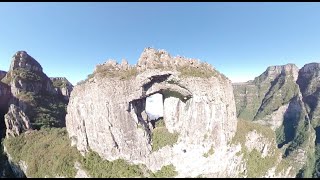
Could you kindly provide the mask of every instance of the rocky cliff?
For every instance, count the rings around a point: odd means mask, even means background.
[[[299,70],[295,65],[291,64],[280,66],[274,66],[268,67],[266,71],[252,81],[245,83],[233,83],[237,109],[237,115],[239,119],[250,121],[268,126],[276,133],[276,141],[278,145],[284,152],[283,156],[297,164],[296,169],[300,169],[297,176],[308,177],[317,176],[314,168],[316,159],[315,154],[316,149],[315,145],[317,128],[319,124],[317,113],[317,103],[319,100],[319,92],[316,91],[319,89],[319,63],[309,63]]]
[[[179,57],[172,57],[166,51],[146,48],[139,58],[137,65],[131,66],[124,61],[120,64],[112,60],[96,67],[95,71],[84,84],[78,85],[72,91],[66,117],[66,126],[72,142],[81,152],[85,153],[91,150],[96,152],[102,157],[109,160],[124,159],[132,163],[143,163],[152,171],[160,170],[163,166],[172,164],[178,173],[177,177],[195,177],[201,174],[218,174],[226,171],[228,165],[224,162],[219,165],[215,162],[224,157],[225,162],[231,161],[230,157],[220,155],[227,154],[227,145],[235,134],[237,121],[236,120],[235,107],[231,84],[229,80],[209,65],[196,60]],[[163,98],[163,116],[162,123],[157,123],[157,120],[151,120],[146,113],[146,98],[155,94],[160,94]],[[215,153],[208,158],[203,157],[211,148]],[[225,174],[231,177],[233,172],[229,172]]]
[[[52,127],[62,127],[65,123],[64,119],[65,113],[65,108],[67,101],[62,98],[63,94],[60,94],[55,88],[50,78],[44,73],[41,65],[32,57],[24,51],[19,51],[13,56],[9,71],[8,70],[6,76],[1,80],[9,86],[12,95],[8,107],[11,107],[5,117],[7,128],[7,135],[15,136],[30,129],[39,128],[43,126]]]
[[[35,129],[39,129],[43,127],[61,127],[65,126],[65,122],[66,106],[68,101],[67,97],[72,89],[70,89],[69,83],[67,93],[63,94],[54,87],[52,82],[43,71],[43,69],[38,62],[24,51],[18,51],[12,58],[11,64],[8,72],[0,74],[5,76],[1,78],[0,87],[0,92],[1,128],[2,135],[6,131],[6,138],[18,136],[25,132],[30,132]],[[20,172],[16,175],[20,176],[22,171],[17,169],[21,166],[10,161],[8,162],[15,172]],[[9,152],[5,152],[10,156]],[[68,82],[65,78],[64,81]]]
[[[319,177],[320,168],[319,83],[319,63],[309,63],[299,70],[294,64],[270,67],[258,77],[246,83],[234,84],[210,65],[199,60],[182,57],[172,57],[167,51],[145,48],[136,65],[131,65],[125,60],[118,64],[114,59],[97,65],[93,73],[85,80],[74,87],[64,78],[48,78],[44,73],[39,63],[24,51],[20,51],[15,54],[9,70],[3,79],[0,88],[6,122],[7,136],[3,142],[4,150],[9,160],[0,152],[0,173],[5,177],[10,176],[9,164],[16,177],[193,177]],[[66,113],[65,105],[69,102]],[[66,119],[66,129],[63,124]],[[71,91],[70,101],[68,97]]]
[[[58,95],[62,95],[63,96],[65,100],[69,100],[70,95],[72,90],[73,90],[73,85],[64,77],[52,77],[50,78],[56,91]]]

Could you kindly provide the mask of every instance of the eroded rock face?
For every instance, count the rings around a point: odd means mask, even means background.
[[[246,83],[233,83],[238,118],[256,122],[271,127],[277,135],[278,148],[285,149],[284,156],[293,158],[300,169],[307,164],[311,164],[315,162],[306,163],[307,159],[310,154],[314,154],[314,143],[316,135],[314,130],[319,124],[316,107],[320,97],[318,92],[319,88],[319,66],[318,62],[305,65],[300,71],[294,64],[289,64],[282,66],[274,66],[270,67],[262,74],[253,80]]]
[[[18,95],[20,92],[25,91],[30,91],[35,93],[39,93],[42,91],[47,91],[53,93],[54,89],[50,80],[42,71],[42,67],[34,58],[29,55],[24,51],[19,51],[13,56],[9,71],[6,75],[6,80],[11,87],[11,91],[14,96]]]
[[[62,113],[59,111],[65,111],[61,104],[66,103],[61,101],[57,95],[57,92],[53,86],[52,82],[43,71],[41,65],[32,57],[24,51],[19,51],[13,56],[9,71],[8,70],[6,76],[1,80],[9,86],[11,96],[7,107],[11,107],[5,118],[7,129],[7,135],[15,136],[21,134],[19,133],[36,127],[31,124],[37,124],[37,129],[44,125],[49,126],[62,126],[64,123],[64,118],[60,117]],[[58,121],[57,118],[61,118]],[[52,113],[53,111],[57,112]]]
[[[267,115],[276,110],[281,106],[288,104],[291,98],[298,95],[299,89],[298,85],[295,83],[297,79],[297,75],[299,71],[298,67],[292,64],[288,64],[281,66],[272,66],[268,67],[266,71],[252,81],[245,83],[233,83],[234,95],[236,100],[237,112],[237,117],[241,119],[248,120],[258,120],[265,117]]]
[[[320,126],[320,63],[311,63],[304,66],[303,66],[299,72],[299,77],[297,81],[299,85],[303,98],[304,102],[306,103],[306,107],[309,114],[309,116],[314,126]]]
[[[97,67],[94,74],[86,83],[75,86],[72,92],[68,106],[66,120],[66,126],[72,142],[81,152],[85,153],[90,149],[97,152],[102,157],[109,160],[125,159],[133,163],[144,163],[151,171],[160,170],[162,166],[173,164],[179,173],[178,177],[195,177],[201,174],[218,174],[224,171],[227,175],[227,165],[216,166],[214,161],[222,157],[231,158],[227,152],[227,144],[233,136],[236,130],[236,120],[235,107],[231,83],[211,67],[192,60],[174,57],[172,58],[167,52],[146,48],[142,54],[136,66],[125,65],[110,61]],[[165,146],[154,152],[152,150],[152,144],[153,128],[145,110],[146,98],[156,93],[163,94],[163,118],[165,126],[170,133],[178,133],[178,141],[172,146]],[[208,72],[215,72],[216,76],[205,78],[189,76],[182,76],[177,69],[181,67],[189,67],[189,65],[195,68],[208,68]],[[212,147],[218,152],[213,158],[206,158],[202,156]],[[126,72],[137,72],[128,78]],[[116,73],[122,73],[120,77],[112,76]],[[100,69],[107,69],[109,70],[98,73]]]
[[[6,135],[7,136],[12,136],[14,137],[20,135],[21,133],[26,131],[32,129],[31,124],[29,119],[21,109],[17,106],[13,104],[11,104],[8,112],[5,116],[5,123],[7,128]]]
[[[41,71],[42,73],[42,66],[33,58],[29,55],[28,55],[26,51],[19,51],[13,56],[9,71],[11,71],[17,68],[24,68],[28,70],[37,71]]]
[[[73,85],[64,77],[53,77],[51,78],[50,78],[53,83],[53,85],[57,94],[61,95],[67,100],[69,100],[70,95],[72,90],[73,90]]]

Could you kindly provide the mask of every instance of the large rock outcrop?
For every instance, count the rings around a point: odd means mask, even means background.
[[[140,57],[137,65],[131,66],[125,61],[118,65],[116,61],[109,61],[96,67],[95,72],[82,84],[75,86],[72,92],[68,106],[66,120],[66,126],[72,142],[80,151],[84,153],[90,150],[97,152],[102,157],[109,160],[124,159],[132,163],[140,163],[144,164],[153,171],[159,170],[166,165],[173,164],[178,172],[178,177],[194,177],[207,174],[214,176],[235,176],[234,166],[228,166],[228,162],[236,161],[230,154],[235,153],[236,149],[230,150],[227,145],[235,134],[237,121],[236,122],[235,104],[230,81],[210,66],[196,60],[179,57],[171,57],[166,51],[146,48]],[[168,145],[155,149],[157,133],[160,130],[157,123],[150,119],[146,112],[146,98],[154,94],[161,94],[163,98],[163,120],[168,134],[175,134],[177,138],[173,145]],[[202,156],[212,149],[216,152],[208,158]],[[167,142],[175,138],[162,136]]]
[[[233,83],[234,93],[237,109],[237,114],[238,118],[246,120],[258,120],[282,106],[288,103],[290,99],[294,96],[298,95],[298,86],[295,82],[297,78],[299,70],[298,67],[293,64],[289,64],[282,66],[272,66],[268,67],[266,71],[252,81],[244,83]],[[279,123],[274,122],[275,125]],[[281,111],[284,108],[280,108]]]
[[[299,79],[298,77],[297,84],[298,82],[303,97],[303,101],[305,102],[308,113],[311,120],[314,126],[320,126],[320,63],[311,63],[303,66],[299,72]]]
[[[11,93],[15,96],[17,96],[20,92],[27,91],[38,93],[45,91],[53,93],[54,89],[50,80],[42,71],[42,67],[34,58],[27,54],[27,52],[23,51],[19,51],[12,57],[12,61],[9,70],[6,75],[4,81],[11,85]]]
[[[10,110],[5,117],[7,128],[7,137],[12,136],[16,136],[25,131],[44,126],[51,127],[60,127],[65,125],[65,108],[67,101],[63,99],[63,96],[58,94],[58,93],[54,87],[52,82],[43,71],[42,66],[32,57],[24,51],[18,51],[12,58],[10,68],[6,75],[2,80],[2,82],[6,83],[10,88],[11,97],[8,104]]]
[[[5,123],[7,128],[6,132],[6,136],[17,136],[21,133],[32,129],[32,127],[29,119],[21,109],[17,106],[13,104],[11,104],[9,108],[9,110],[5,116]]]

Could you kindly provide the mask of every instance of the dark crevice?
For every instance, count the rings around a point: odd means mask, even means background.
[[[5,136],[6,130],[4,116],[5,115],[7,111],[1,109],[0,112],[0,130],[1,134],[0,135],[0,139],[4,138]]]
[[[148,92],[146,91],[155,83],[159,83],[163,82],[169,78],[170,75],[171,77],[171,74],[167,74],[165,75],[161,75],[153,76],[149,79],[151,79],[151,81],[143,85],[143,88],[144,92]],[[146,95],[144,94],[143,94],[144,96]]]
[[[132,106],[136,115],[137,115],[138,122],[144,129],[147,132],[148,136],[148,141],[150,144],[151,140],[151,130],[148,124],[149,124],[147,114],[146,116],[145,110],[146,102],[146,98],[141,98],[143,99],[134,100],[129,103],[129,106]]]
[[[170,97],[174,97],[177,98],[181,101],[185,103],[193,96],[188,96],[186,97],[177,92],[168,90],[161,90],[161,94],[163,94],[163,102],[166,98]]]
[[[315,145],[316,143],[316,145],[320,143],[320,126],[319,126],[315,128],[316,136]]]
[[[4,150],[2,144],[3,142],[1,141],[5,138],[6,132],[5,119],[4,117],[5,115],[8,111],[8,106],[6,106],[0,108],[0,137],[1,143],[0,148],[0,178],[14,178],[15,176],[9,164],[7,156],[5,155]]]
[[[306,96],[303,97],[303,102],[305,102],[309,108],[308,109],[307,108],[310,119],[314,118],[313,117],[314,112],[317,110],[318,104],[320,99],[317,97],[320,97],[320,87],[318,87],[316,91],[313,94]]]

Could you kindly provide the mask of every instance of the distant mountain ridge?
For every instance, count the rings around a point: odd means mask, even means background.
[[[303,167],[300,173],[310,177],[315,176],[317,163],[320,158],[314,154],[318,154],[320,121],[320,63],[311,63],[304,65],[300,70],[295,64],[288,64],[281,66],[269,66],[266,71],[252,81],[244,83],[233,83],[234,93],[237,110],[237,117],[244,120],[251,121],[266,125],[272,128],[275,132],[277,136],[277,145],[285,150],[285,156],[296,156],[296,159]]]

